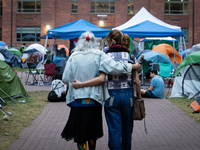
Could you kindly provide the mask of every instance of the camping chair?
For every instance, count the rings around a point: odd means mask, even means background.
[[[162,77],[163,78],[165,87],[167,87],[169,82],[171,81],[172,83],[173,79],[172,64],[173,63],[159,63],[159,70],[156,71],[158,71],[158,75]],[[169,88],[172,87],[171,85]],[[169,94],[169,89],[168,92]]]
[[[141,74],[141,83],[143,86],[144,82],[144,74],[148,74],[149,72],[150,62],[146,61],[144,62],[141,63],[142,68],[141,66],[141,72],[139,73],[139,77]]]
[[[28,76],[26,80],[25,84],[30,83],[34,84],[35,83],[39,80],[37,80],[37,75],[39,75],[41,80],[44,82],[43,78],[41,77],[39,72],[36,68],[36,65],[32,63],[27,63],[28,69],[29,69],[28,74]],[[30,74],[31,75],[32,75],[33,80],[31,81],[33,82],[28,82]]]
[[[44,64],[45,71],[45,75],[48,81],[53,79],[55,75],[56,64],[52,64],[54,63],[50,64]]]

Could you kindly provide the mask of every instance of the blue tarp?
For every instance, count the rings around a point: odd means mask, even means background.
[[[123,30],[121,30],[124,34],[128,34],[131,37],[137,38],[152,37],[166,37],[170,36],[174,37],[183,36],[183,32],[175,29],[168,28],[152,22],[148,20],[146,21],[145,21],[141,23],[136,25]]]
[[[80,37],[81,34],[87,31],[91,31],[95,36],[96,37],[105,37],[111,30],[101,28],[82,19],[75,21],[62,26],[57,27],[49,30],[48,29],[47,34],[49,37],[53,37],[61,39],[71,39]]]

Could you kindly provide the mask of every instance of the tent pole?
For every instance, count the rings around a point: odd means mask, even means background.
[[[46,35],[45,45],[43,51],[43,55],[42,59],[41,68],[43,65],[44,67],[44,53],[46,49],[47,45],[48,35]],[[39,87],[40,84],[40,79],[42,67],[40,70],[40,72],[38,84]]]
[[[183,42],[185,51],[186,49],[185,39],[183,35]],[[187,50],[186,52],[186,57],[187,55]]]
[[[49,54],[52,54],[54,42],[54,36],[53,38],[51,50],[51,53]]]
[[[174,39],[172,39],[173,43],[173,47],[174,55],[174,63],[176,63],[175,54],[175,48]]]

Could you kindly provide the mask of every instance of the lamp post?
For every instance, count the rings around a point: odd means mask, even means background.
[[[10,45],[12,48],[12,34],[13,28],[12,30],[13,22],[13,0],[11,0],[11,41]]]

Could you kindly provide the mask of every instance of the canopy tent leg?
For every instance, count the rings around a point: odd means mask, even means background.
[[[48,35],[46,35],[45,45],[44,48],[44,52],[46,50],[47,45]],[[39,87],[40,84],[40,79],[42,67],[40,70],[40,72],[38,84]],[[43,65],[44,67],[44,53],[43,54],[41,68]]]
[[[184,48],[186,51],[186,47],[184,35],[183,37]],[[187,55],[187,50],[186,52],[186,57]]]
[[[174,63],[176,63],[175,54],[175,46],[174,39],[172,39],[173,43],[173,47],[174,55]]]

